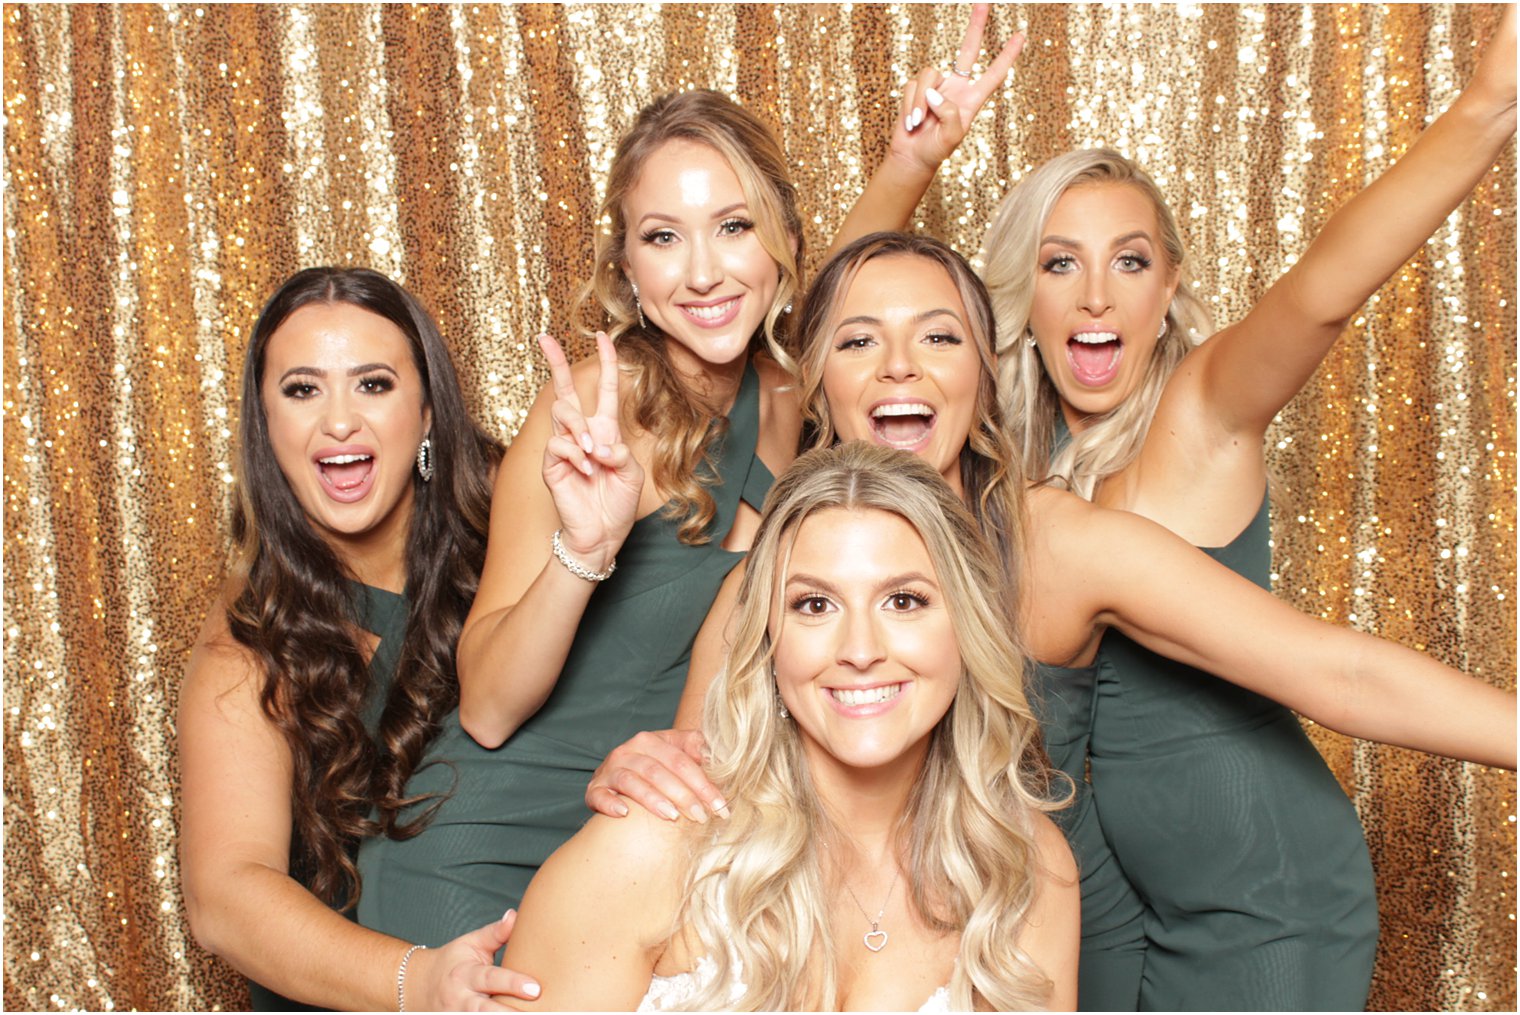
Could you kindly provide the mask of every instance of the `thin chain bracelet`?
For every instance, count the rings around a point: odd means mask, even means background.
[[[561,540],[562,528],[554,533],[551,542],[552,552],[557,560],[574,575],[584,580],[596,583],[604,581],[612,575],[617,567],[615,558],[609,563],[605,571],[597,572],[590,569],[570,556],[565,549]]]
[[[427,946],[419,944],[414,944],[407,949],[400,962],[397,973],[397,1013],[406,1012],[404,991],[406,973],[411,956],[420,949],[425,951]]]

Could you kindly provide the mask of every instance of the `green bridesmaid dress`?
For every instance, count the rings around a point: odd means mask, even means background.
[[[1100,646],[1097,697],[1090,751],[1093,793],[1102,828],[1125,873],[1146,904],[1147,951],[1140,997],[1141,1010],[1361,1010],[1366,1003],[1377,938],[1376,896],[1367,845],[1355,810],[1292,712],[1266,698],[1148,651],[1116,631],[1108,631]],[[1230,545],[1204,551],[1232,570],[1269,589],[1270,561],[1268,507],[1265,497],[1255,518]]]
[[[742,556],[720,547],[742,500],[759,508],[773,478],[754,452],[759,433],[759,380],[752,363],[745,373],[724,434],[710,449],[719,482],[710,487],[718,509],[710,530],[720,535],[704,545],[685,545],[676,538],[680,522],[657,511],[636,522],[618,554],[617,571],[594,591],[561,674],[546,703],[497,749],[481,748],[462,730],[454,711],[408,785],[409,794],[428,797],[403,818],[443,800],[423,831],[410,840],[369,839],[358,853],[362,882],[359,919],[364,926],[432,947],[498,919],[519,902],[537,868],[589,818],[583,792],[605,755],[639,731],[670,727],[685,683],[692,643],[725,577]]]

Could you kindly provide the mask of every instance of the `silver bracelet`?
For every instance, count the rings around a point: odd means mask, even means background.
[[[556,559],[568,570],[574,575],[584,580],[592,582],[603,582],[613,574],[616,568],[616,562],[615,558],[608,565],[605,571],[599,572],[593,571],[570,556],[566,551],[561,540],[562,530],[556,530],[551,541],[552,552]]]
[[[419,944],[414,944],[407,949],[400,962],[397,973],[397,1009],[398,1013],[406,1011],[404,990],[406,973],[410,959],[414,953],[420,949],[425,951],[427,946]]]

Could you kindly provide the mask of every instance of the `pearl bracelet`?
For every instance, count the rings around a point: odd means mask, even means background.
[[[570,556],[565,549],[561,540],[562,530],[556,530],[552,537],[551,544],[553,554],[558,561],[574,575],[584,580],[596,583],[604,581],[612,575],[616,568],[616,562],[615,558],[608,565],[605,571],[597,572],[590,569]]]
[[[420,949],[426,951],[426,945],[414,944],[407,949],[400,962],[397,973],[397,1013],[406,1012],[404,988],[406,973],[409,962],[413,954]]]

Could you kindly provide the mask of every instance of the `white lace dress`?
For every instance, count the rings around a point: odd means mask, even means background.
[[[711,983],[717,973],[716,963],[710,957],[704,956],[698,960],[695,970],[667,976],[653,976],[648,991],[637,1008],[641,1012],[668,1011],[688,1002]],[[921,1012],[950,1012],[948,988],[941,985],[917,1010]],[[743,971],[736,955],[734,965],[739,977],[730,989],[729,1005],[737,1002],[747,988],[742,979]]]

